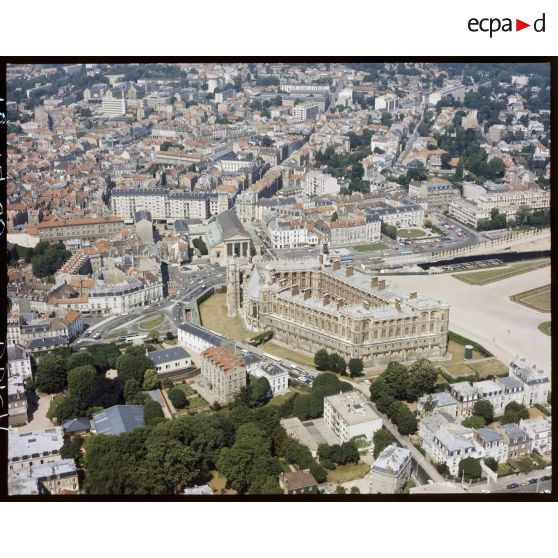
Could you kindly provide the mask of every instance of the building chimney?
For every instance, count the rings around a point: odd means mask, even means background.
[[[311,289],[306,289],[304,292],[304,300],[305,300],[311,297]]]
[[[343,301],[342,300],[338,300],[337,303],[337,307],[338,311],[343,305]]]
[[[323,299],[323,306],[327,306],[330,302],[330,297],[329,295],[325,295]]]
[[[320,253],[319,260],[320,265],[323,265],[324,261],[324,257],[322,253],[321,255]]]
[[[396,298],[395,301],[395,309],[398,311],[402,310],[401,309],[400,299],[398,298]]]
[[[411,292],[409,296],[410,299],[416,299],[417,297],[417,292]]]
[[[381,279],[383,280],[378,281],[378,285],[377,286],[378,290],[382,290],[385,289],[385,280]]]
[[[370,301],[368,300],[364,300],[363,303],[363,305],[366,310],[370,309]]]
[[[298,285],[294,285],[292,288],[292,296],[295,296],[299,294],[299,287]]]
[[[354,269],[352,265],[348,265],[347,267],[346,265],[346,277],[349,277],[353,275],[353,269]]]
[[[340,262],[339,260],[335,260],[332,265],[332,270],[335,271],[339,270],[340,268]]]
[[[377,276],[373,276],[371,280],[371,287],[376,288],[377,288],[378,284],[378,278]]]

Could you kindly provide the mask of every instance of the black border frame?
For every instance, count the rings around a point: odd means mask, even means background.
[[[123,64],[130,63],[267,63],[363,63],[374,62],[399,63],[403,62],[434,63],[454,62],[459,63],[549,63],[551,67],[551,130],[551,174],[550,178],[551,190],[558,188],[557,181],[556,163],[552,164],[558,149],[558,119],[555,114],[558,109],[558,56],[552,56],[324,56],[134,56],[12,56],[0,57],[0,112],[6,113],[6,65],[11,64],[33,64],[52,63],[56,64],[91,63]],[[410,496],[394,495],[249,495],[235,496],[215,495],[210,497],[204,496],[127,495],[29,496],[9,496],[7,492],[7,454],[8,431],[0,428],[0,501],[20,502],[85,501],[99,502],[116,501],[146,502],[152,501],[189,502],[246,502],[271,501],[275,502],[296,501],[331,502],[446,502],[461,501],[466,502],[517,501],[558,502],[558,484],[553,483],[551,495],[530,493],[450,494],[426,494]],[[0,281],[0,341],[5,343],[7,330],[7,267],[2,270]],[[0,161],[3,177],[7,177],[7,142],[6,125],[0,125]],[[554,247],[558,238],[556,210],[551,207],[551,273],[553,286],[556,272],[553,263]],[[0,381],[7,384],[7,350],[0,351],[0,367],[6,368],[4,377],[0,376]],[[0,204],[7,211],[7,190],[0,181]],[[7,234],[0,234],[0,253],[7,254]],[[558,308],[558,302],[551,287],[551,316]],[[556,360],[558,345],[551,342],[551,364]],[[552,428],[555,433],[558,421],[556,417],[558,410],[552,416]],[[0,427],[8,427],[8,421],[7,417],[0,419]],[[558,404],[558,397],[553,389],[552,394],[552,405]],[[554,443],[552,453],[554,463],[558,451]],[[551,371],[551,380],[558,381],[558,375]]]

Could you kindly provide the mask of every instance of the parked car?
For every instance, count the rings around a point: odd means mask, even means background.
[[[531,484],[536,484],[539,480],[540,479],[533,478],[531,479],[529,479],[528,483]]]
[[[542,492],[545,494],[551,494],[551,491],[547,489]]]
[[[514,489],[519,488],[520,485],[516,483],[512,483],[508,485],[505,487],[508,489]]]
[[[544,475],[540,477],[540,481],[547,481],[552,479],[551,475]]]

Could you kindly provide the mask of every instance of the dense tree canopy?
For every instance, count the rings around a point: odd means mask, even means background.
[[[48,393],[54,393],[62,391],[67,386],[67,374],[66,361],[60,356],[52,354],[48,354],[41,357],[38,362],[35,383],[38,390]]]

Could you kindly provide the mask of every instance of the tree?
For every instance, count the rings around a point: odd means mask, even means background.
[[[148,481],[149,491],[158,494],[179,494],[199,477],[201,471],[200,458],[192,447],[186,446],[177,440],[156,437],[148,439],[148,450],[145,462],[145,469],[148,474]]]
[[[405,399],[409,390],[410,380],[410,376],[409,369],[404,365],[395,361],[391,361],[387,366],[381,377],[390,388],[394,398],[401,400]]]
[[[36,277],[41,278],[47,277],[53,275],[71,256],[71,252],[67,250],[62,242],[51,243],[40,241],[34,249],[35,254],[31,259],[33,273]]]
[[[410,366],[408,371],[409,373],[407,393],[406,395],[408,400],[415,400],[427,393],[433,393],[438,377],[438,370],[432,363],[432,362],[426,359],[420,359]]]
[[[329,370],[329,355],[326,349],[321,348],[317,351],[314,356],[314,364],[318,370]]]
[[[35,380],[37,389],[46,393],[54,393],[62,391],[66,387],[67,383],[66,361],[62,357],[52,354],[48,354],[40,358],[37,367],[37,372]]]
[[[264,377],[260,377],[255,380],[250,386],[251,387],[250,402],[252,406],[260,406],[266,404],[272,396],[272,392],[271,387],[268,380]]]
[[[302,422],[308,419],[310,415],[310,406],[311,396],[306,394],[301,394],[294,399],[292,412],[294,416],[298,417]]]
[[[462,426],[469,428],[477,429],[482,428],[486,425],[486,421],[485,420],[482,416],[473,415],[469,417],[468,417],[462,422]]]
[[[77,396],[70,392],[63,396],[56,407],[56,417],[59,424],[60,424],[70,419],[80,416],[82,407],[82,404]]]
[[[494,157],[488,161],[487,166],[487,177],[494,180],[503,177],[505,173],[505,165],[502,159],[497,157]]]
[[[256,478],[250,486],[248,493],[251,494],[283,494],[283,490],[281,488],[277,477],[263,475]]]
[[[78,435],[73,437],[65,439],[63,444],[60,450],[60,455],[62,459],[72,459],[77,460],[77,459],[81,452],[81,448],[83,444],[84,440],[82,436]]]
[[[144,406],[144,421],[146,426],[153,426],[158,423],[162,418],[164,421],[164,414],[162,408],[160,404],[149,397],[147,397]]]
[[[386,126],[390,126],[392,122],[393,118],[391,113],[389,112],[383,112],[381,116],[381,124]]]
[[[371,399],[375,404],[379,411],[386,414],[394,400],[394,398],[391,387],[390,387],[381,376],[374,381],[370,387]]]
[[[352,377],[354,377],[361,376],[364,368],[363,364],[363,360],[360,358],[351,358],[349,361],[348,366],[351,378]]]
[[[193,246],[201,253],[199,254],[203,256],[208,254],[208,250],[206,245],[204,241],[200,238],[195,238],[192,242]]]
[[[374,446],[373,455],[375,460],[385,448],[395,442],[395,440],[391,433],[384,427],[374,432],[373,438],[373,442]]]
[[[109,369],[115,367],[117,360],[121,355],[120,351],[116,345],[111,343],[112,344],[100,344],[87,347],[87,352],[91,354],[94,360],[93,364],[99,372],[105,372]]]
[[[83,407],[85,410],[85,404],[93,391],[96,383],[96,369],[91,365],[84,365],[71,369],[68,373],[67,377],[68,381],[68,388],[71,394],[74,395]]]
[[[127,404],[131,404],[136,398],[141,391],[141,385],[133,378],[129,378],[124,384],[123,392],[124,398]]]
[[[154,370],[152,369],[147,369],[144,374],[143,386],[143,390],[152,390],[157,388],[159,384],[159,380]]]
[[[314,461],[313,461],[309,468],[312,475],[319,484],[326,482],[327,478],[327,472],[324,467]]]
[[[529,411],[525,405],[513,401],[506,405],[504,415],[501,417],[500,422],[502,424],[517,423],[522,419],[529,419]]]
[[[227,478],[230,485],[239,492],[246,492],[255,481],[262,476],[276,476],[282,471],[278,460],[271,455],[271,441],[257,424],[250,422],[240,426],[237,430],[236,439],[232,447],[222,449],[217,460],[217,469]]]
[[[480,478],[482,474],[482,469],[480,464],[480,460],[471,457],[467,457],[459,462],[459,466],[458,470],[460,478],[463,475],[466,480]]]
[[[418,427],[418,423],[415,416],[403,402],[395,400],[390,406],[387,414],[396,425],[400,434],[407,435],[415,433]]]
[[[473,407],[473,415],[482,417],[487,424],[493,422],[494,418],[494,409],[492,404],[487,400],[482,399],[476,402]]]
[[[187,399],[184,393],[181,389],[177,388],[173,388],[168,392],[168,396],[174,407],[178,409],[181,409],[186,407],[188,403]]]
[[[143,384],[144,376],[145,371],[149,368],[154,368],[152,361],[143,355],[139,356],[128,352],[119,357],[116,363],[116,367],[119,378],[124,385],[126,384],[127,380],[134,379],[140,388]]]
[[[67,367],[68,371],[78,367],[88,365],[93,366],[95,365],[95,361],[91,353],[87,351],[80,351],[80,352],[72,354],[69,358],[67,362]]]
[[[485,465],[495,472],[498,470],[498,463],[496,459],[492,457],[485,457],[484,460]]]
[[[333,353],[329,355],[329,370],[337,374],[346,375],[347,364],[343,357],[337,353]]]

